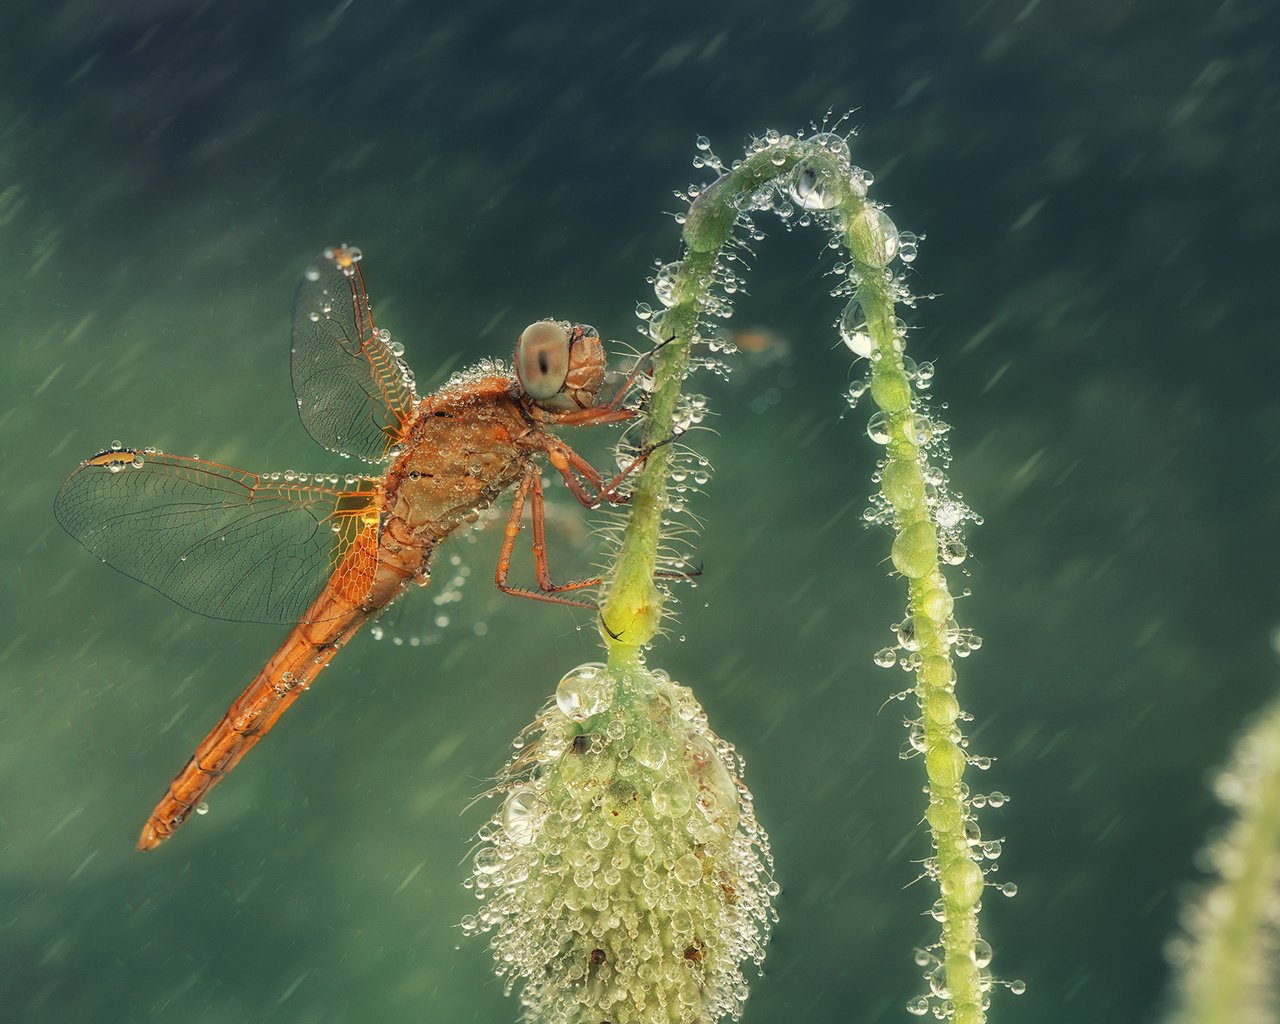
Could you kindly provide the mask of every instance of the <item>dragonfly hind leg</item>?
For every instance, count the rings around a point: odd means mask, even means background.
[[[601,576],[556,585],[551,579],[547,554],[545,531],[545,508],[540,472],[536,466],[530,465],[514,493],[511,511],[504,529],[504,538],[495,573],[495,582],[499,589],[510,595],[594,610],[599,609],[596,603],[561,596],[562,594],[601,586],[604,581]],[[533,535],[532,553],[534,557],[538,590],[510,586],[507,582],[516,539],[521,531],[523,510],[527,499],[530,507]],[[689,580],[702,575],[702,566],[683,571],[660,570],[654,574],[657,579]]]
[[[604,580],[599,577],[557,585],[552,582],[547,558],[545,534],[545,512],[540,472],[537,466],[530,464],[514,493],[511,511],[504,529],[504,538],[495,573],[495,584],[505,593],[515,596],[595,610],[595,603],[560,596],[561,594],[599,586]],[[510,586],[507,582],[514,546],[521,529],[521,520],[526,499],[530,505],[533,533],[533,551],[538,590]]]

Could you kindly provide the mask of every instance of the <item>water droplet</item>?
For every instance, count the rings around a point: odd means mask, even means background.
[[[809,139],[810,143],[821,147],[834,156],[847,167],[851,161],[851,155],[848,143],[844,137],[834,133],[823,132],[814,135]]]
[[[1007,882],[997,887],[1002,894],[1007,897],[1013,897],[1017,895],[1018,887],[1016,883],[1012,882]]]
[[[657,272],[654,282],[655,295],[664,306],[669,307],[676,305],[679,299],[677,291],[678,276],[682,267],[682,262],[676,261],[665,265]]]
[[[917,447],[923,447],[931,441],[934,435],[934,429],[932,421],[926,416],[920,414],[916,414],[908,417],[904,424],[903,431],[907,439]]]
[[[209,806],[207,802],[202,802],[196,806],[196,814],[202,816],[207,814],[209,810]]]
[[[517,845],[526,846],[533,842],[537,828],[542,816],[542,807],[535,790],[530,787],[522,786],[511,791],[504,804],[501,818],[503,828],[510,840]]]
[[[604,665],[599,663],[587,663],[572,670],[563,677],[556,688],[556,703],[561,712],[572,721],[583,721],[607,709],[612,699],[612,684]]]
[[[1026,982],[1020,979],[1014,979],[1007,984],[1010,992],[1015,995],[1021,995],[1025,993],[1026,989]]]
[[[846,306],[840,318],[839,327],[840,334],[846,345],[853,353],[861,358],[869,358],[874,346],[870,335],[866,317],[860,302],[855,296]]]
[[[112,441],[110,446],[112,451],[120,451],[122,448],[122,442],[118,439]]]
[[[898,258],[905,264],[910,264],[917,259],[919,239],[917,235],[909,231],[901,231],[898,236]]]
[[[305,277],[307,281],[312,282],[318,281],[320,277],[320,269],[314,265],[307,268],[305,272]]]
[[[475,873],[479,875],[493,875],[502,868],[502,862],[496,849],[492,847],[486,847],[479,850],[475,855],[473,863]]]
[[[654,788],[652,795],[652,801],[656,810],[661,814],[673,817],[679,817],[685,814],[692,806],[693,799],[688,787],[679,780],[674,778],[666,780]]]
[[[865,206],[858,215],[854,227],[854,232],[864,232],[869,236],[871,243],[871,251],[863,254],[873,265],[883,267],[888,265],[894,258],[898,250],[899,240],[898,231],[892,220],[884,211],[871,206]]]
[[[661,744],[651,737],[646,737],[637,744],[634,752],[636,760],[645,767],[655,771],[661,769],[665,763],[667,757],[666,752]]]
[[[793,170],[788,183],[788,190],[793,201],[802,208],[808,210],[828,210],[838,205],[840,198],[838,183],[834,179],[834,168],[826,166],[827,160],[806,159],[797,164]]]
[[[875,443],[888,445],[891,437],[888,420],[883,412],[877,412],[869,419],[867,429],[868,435]]]
[[[941,501],[935,511],[934,517],[938,525],[946,529],[951,529],[958,525],[963,517],[963,506],[954,501]]]
[[[673,870],[674,877],[684,885],[693,885],[702,880],[702,864],[696,855],[689,853],[679,858],[675,863]]]
[[[877,651],[874,656],[874,661],[877,666],[884,668],[890,668],[897,662],[897,653],[894,648],[884,647]]]

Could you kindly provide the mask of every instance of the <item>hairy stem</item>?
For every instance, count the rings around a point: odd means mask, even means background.
[[[914,236],[899,232],[881,208],[867,199],[868,174],[851,165],[846,140],[826,133],[803,140],[771,133],[753,142],[746,157],[697,194],[684,219],[684,253],[650,328],[655,342],[661,342],[642,440],[649,445],[681,432],[681,388],[699,332],[728,310],[730,298],[723,289],[735,227],[749,228],[749,211],[771,209],[789,220],[826,226],[851,259],[843,292],[852,296],[840,328],[851,348],[870,361],[869,392],[878,410],[868,432],[884,447],[876,521],[894,530],[891,564],[907,580],[907,617],[898,627],[904,666],[913,671],[920,718],[911,724],[911,748],[923,757],[928,783],[927,819],[936,852],[925,864],[940,893],[932,914],[942,925],[940,941],[926,950],[928,994],[908,1004],[913,1013],[933,1012],[960,1024],[983,1024],[991,985],[990,948],[979,935],[977,913],[986,884],[983,858],[998,856],[999,843],[983,843],[964,775],[970,763],[959,724],[965,719],[955,696],[954,652],[963,643],[975,650],[979,642],[957,627],[942,562],[962,562],[965,550],[958,531],[964,519],[977,519],[945,486],[946,476],[929,460],[946,425],[932,423],[918,386],[926,379],[905,355],[905,331],[897,317],[897,303],[912,300],[902,278],[888,268],[903,245],[914,259]],[[637,664],[662,622],[664,592],[655,582],[673,451],[670,445],[654,451],[639,478],[602,607],[610,667],[617,673]]]

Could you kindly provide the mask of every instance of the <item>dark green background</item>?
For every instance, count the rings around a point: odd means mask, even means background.
[[[97,563],[52,522],[52,494],[75,462],[117,438],[261,469],[345,469],[308,439],[294,415],[287,360],[289,302],[301,270],[322,246],[342,238],[364,246],[375,307],[428,387],[450,367],[507,351],[523,324],[553,313],[630,340],[652,259],[677,254],[671,190],[704,178],[688,166],[699,133],[730,159],[751,133],[858,106],[856,154],[901,227],[925,233],[916,288],[941,295],[912,315],[916,356],[933,358],[954,431],[952,480],[987,521],[970,539],[973,595],[959,612],[988,642],[960,670],[975,750],[1000,759],[974,786],[1013,794],[983,827],[1008,839],[998,878],[1018,881],[1018,898],[990,897],[984,924],[999,976],[1028,980],[1025,997],[996,994],[993,1021],[1153,1021],[1169,981],[1162,955],[1200,844],[1223,819],[1204,783],[1242,725],[1275,690],[1280,427],[1274,300],[1277,230],[1277,27],[1267,2],[867,4],[529,5],[137,3],[126,14],[84,0],[7,11],[0,43],[0,204],[4,506],[0,699],[0,997],[7,1021],[511,1021],[483,943],[464,941],[454,922],[472,907],[459,862],[486,809],[460,814],[564,670],[597,655],[590,616],[488,596],[496,536],[465,546],[476,576],[437,643],[415,649],[361,637],[173,844],[144,858],[131,845],[164,783],[271,650],[280,630],[200,619]],[[755,980],[747,1021],[899,1021],[922,984],[910,950],[933,937],[928,886],[907,887],[926,848],[919,762],[898,762],[903,704],[876,710],[906,679],[871,665],[904,601],[886,566],[889,538],[860,525],[876,451],[841,401],[850,361],[835,339],[818,235],[770,230],[735,326],[766,326],[791,340],[795,368],[745,367],[732,388],[704,380],[719,415],[694,441],[718,471],[695,510],[708,524],[696,546],[707,572],[652,661],[696,689],[716,729],[742,749],[784,888],[765,978]],[[430,593],[408,595],[401,629],[432,619]]]

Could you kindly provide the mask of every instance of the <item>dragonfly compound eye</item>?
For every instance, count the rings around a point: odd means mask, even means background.
[[[530,325],[521,333],[516,345],[514,360],[516,372],[521,387],[535,402],[543,402],[556,396],[563,388],[570,369],[570,336],[566,326],[551,320],[543,320]]]

